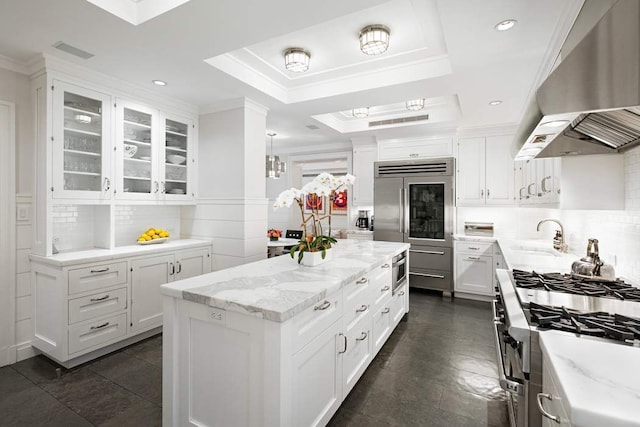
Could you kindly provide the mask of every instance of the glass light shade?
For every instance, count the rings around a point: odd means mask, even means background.
[[[424,109],[425,99],[416,99],[412,100],[406,101],[406,106],[407,110],[415,111]]]
[[[305,72],[308,70],[310,61],[310,53],[306,50],[302,48],[289,48],[284,51],[285,66],[288,71],[295,72]]]
[[[76,114],[74,117],[75,120],[80,123],[88,124],[92,122],[92,120],[91,116],[83,114]]]
[[[280,177],[281,169],[281,164],[280,160],[278,156],[270,155],[266,155],[266,172],[265,176],[268,178],[274,178],[276,179]]]
[[[363,118],[368,116],[369,114],[369,107],[363,107],[361,108],[356,108],[352,110],[352,115],[357,118]]]
[[[368,55],[376,55],[384,53],[387,49],[389,44],[390,32],[388,27],[381,25],[371,25],[362,29],[359,36],[360,44],[360,48],[362,52]]]

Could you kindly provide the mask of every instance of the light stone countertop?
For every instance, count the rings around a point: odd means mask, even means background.
[[[461,234],[454,234],[452,239],[459,241],[466,241],[479,242],[494,243],[498,240],[496,237],[490,236],[477,236]]]
[[[564,406],[573,425],[584,427],[619,427],[640,426],[640,348],[611,343],[585,338],[579,338],[569,334],[553,331],[540,332],[540,342],[543,353],[550,363],[544,366],[550,368],[563,395]]]
[[[527,271],[535,271],[541,273],[549,273],[553,272],[570,273],[572,264],[576,260],[581,258],[571,253],[563,253],[553,249],[551,240],[515,239],[506,239],[498,238],[497,240],[506,263],[506,268],[511,270],[515,269]]]
[[[410,244],[389,242],[345,239],[332,246],[332,260],[315,267],[302,266],[288,255],[267,259],[167,284],[161,287],[162,294],[214,307],[243,313],[278,322],[284,322],[343,287],[394,256],[409,248]]]
[[[163,243],[158,244],[140,245],[136,244],[132,245],[118,247],[113,249],[93,249],[69,252],[62,252],[58,254],[47,257],[34,254],[30,254],[30,259],[33,261],[58,267],[107,261],[125,257],[135,257],[192,248],[207,246],[212,244],[211,240],[193,239],[171,239]]]

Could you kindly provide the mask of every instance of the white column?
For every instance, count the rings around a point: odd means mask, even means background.
[[[182,234],[195,238],[213,238],[213,269],[218,270],[266,258],[267,202],[265,194],[266,116],[268,109],[248,99],[242,99],[234,106],[225,110],[202,114],[199,118],[198,199],[196,207],[183,208],[181,226]]]

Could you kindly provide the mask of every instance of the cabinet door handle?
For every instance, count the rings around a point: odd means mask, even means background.
[[[109,296],[108,294],[104,296],[99,298],[91,298],[90,301],[93,302],[101,301],[105,300],[109,298]]]
[[[161,184],[161,193],[165,194],[166,192],[166,186],[164,181],[161,181],[160,186]]]
[[[159,183],[158,181],[154,181],[154,193],[158,193],[159,189]]]
[[[400,188],[399,191],[399,205],[398,203],[399,209],[399,216],[400,220],[399,223],[399,233],[403,233],[404,229],[403,230],[404,220],[404,211],[403,206],[404,208],[403,201],[403,188]]]
[[[381,292],[385,292],[389,290],[390,288],[391,287],[387,285],[385,286],[382,288],[381,287]]]
[[[474,247],[468,246],[467,248],[470,250],[480,250],[480,248],[478,247]]]
[[[380,313],[384,314],[388,314],[390,312],[390,308],[388,307],[387,307]]]
[[[97,273],[101,273],[109,271],[110,269],[109,267],[105,267],[103,268],[96,269],[92,269],[91,268],[90,273],[94,274]]]
[[[487,188],[487,200],[491,195],[491,190]]]
[[[107,177],[104,178],[104,183],[103,187],[105,192],[110,190],[111,183],[109,178]]]
[[[477,256],[469,256],[468,255],[467,260],[478,260],[481,258]]]
[[[387,263],[386,263],[382,265],[381,268],[386,269],[387,269],[391,266]]]
[[[108,326],[110,323],[111,322],[106,322],[102,324],[97,326],[92,326],[91,325],[90,330],[94,330],[101,329]]]
[[[528,196],[535,196],[535,190],[532,194],[531,190],[531,187],[534,186],[535,188],[536,184],[537,183],[532,183],[527,186],[527,192]]]
[[[348,343],[347,338],[343,333],[338,334],[344,338],[344,349],[345,350],[337,352],[340,354],[346,353],[347,349],[347,347]]]
[[[550,193],[551,191],[551,190],[547,188],[547,181],[551,179],[551,176],[547,176],[542,179],[541,184],[542,192],[545,193]]]
[[[552,400],[553,398],[550,394],[544,393],[538,393],[536,397],[537,403],[538,406],[543,416],[557,423],[560,423],[560,417],[552,415],[544,409],[542,402],[542,398],[549,399],[547,400]]]
[[[368,333],[364,331],[363,331],[361,335],[361,336],[356,338],[356,341],[362,341],[367,339],[368,335]]]
[[[364,284],[368,282],[368,279],[365,277],[363,277],[359,279],[356,282],[356,284]]]
[[[403,291],[401,291],[397,294],[400,296],[406,295],[405,294],[405,292]]]
[[[172,261],[170,264],[169,262],[170,267],[170,271],[169,275],[174,275],[175,273],[175,266]]]
[[[527,190],[525,189],[527,188],[523,187],[519,189],[519,198],[522,199],[527,197],[523,195],[523,191]]]
[[[314,311],[316,311],[321,310],[319,311],[325,310],[331,306],[331,302],[326,300],[323,303],[314,307]]]
[[[368,305],[364,304],[355,310],[357,312],[355,313],[365,312],[369,307]]]
[[[177,272],[178,274],[181,273],[181,265],[180,261],[176,261],[177,268]]]

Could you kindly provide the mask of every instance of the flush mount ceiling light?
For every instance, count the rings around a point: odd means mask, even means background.
[[[273,133],[266,134],[271,138],[270,145],[271,143],[271,154],[266,156],[266,171],[265,176],[268,178],[279,179],[281,174],[286,173],[286,163],[280,161],[279,156],[273,156],[273,137],[277,134]]]
[[[494,28],[499,31],[506,31],[514,27],[517,22],[516,20],[512,19],[509,19],[502,21],[495,25]]]
[[[424,109],[425,99],[416,99],[412,100],[406,101],[406,109],[412,111],[416,111]]]
[[[165,81],[161,80],[152,80],[152,83],[159,86],[165,86],[168,84]]]
[[[360,48],[362,52],[368,55],[376,55],[384,53],[387,49],[389,44],[390,32],[389,28],[383,25],[370,25],[361,29],[359,36],[360,44]]]
[[[298,73],[307,71],[309,67],[310,57],[310,53],[306,49],[294,47],[293,48],[289,48],[284,51],[285,68],[289,71]]]
[[[496,106],[501,104],[503,102],[500,100],[496,100],[489,102],[489,105],[492,106]]]
[[[369,114],[369,107],[363,107],[359,108],[354,108],[352,111],[353,118],[354,117],[359,118],[363,118],[368,116]]]

